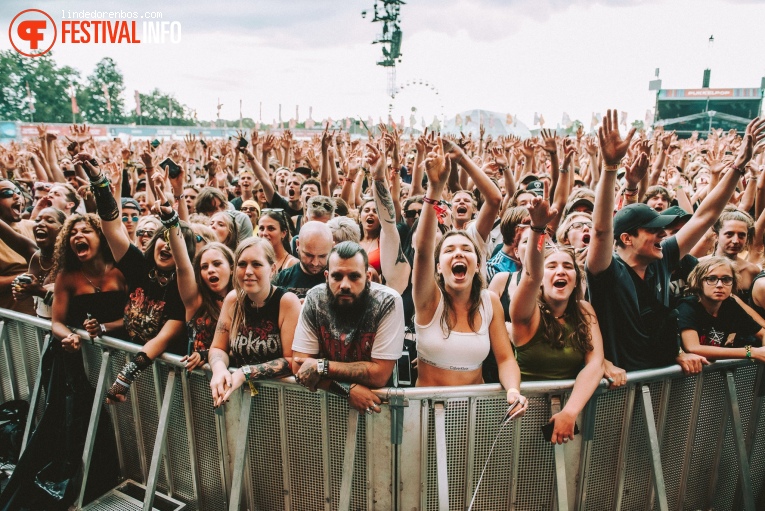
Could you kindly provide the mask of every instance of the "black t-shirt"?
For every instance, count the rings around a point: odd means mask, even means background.
[[[590,301],[596,312],[603,337],[605,357],[617,366],[629,371],[662,367],[673,364],[679,348],[678,337],[673,325],[666,324],[671,317],[669,283],[671,274],[679,267],[679,249],[676,238],[672,236],[662,241],[663,259],[652,262],[646,269],[645,278],[641,280],[629,266],[614,253],[609,268],[596,276],[586,271]]]
[[[156,336],[168,320],[174,320],[185,321],[185,309],[178,290],[177,282],[175,278],[163,286],[155,278],[154,282],[148,277],[154,266],[152,261],[147,260],[136,246],[131,244],[128,250],[116,266],[124,275],[128,286],[129,294],[129,299],[124,312],[124,327],[130,338],[131,342],[142,345]],[[181,355],[186,353],[183,334],[172,341],[167,349],[168,352]]]
[[[699,336],[700,344],[718,347],[733,347],[735,338],[751,336],[757,333],[761,328],[757,322],[731,297],[723,301],[716,317],[709,314],[694,295],[681,300],[676,310],[678,330],[681,334],[684,330],[695,330]]]
[[[302,209],[295,209],[291,207],[289,202],[277,192],[274,193],[270,206],[272,208],[279,208],[284,209],[290,219],[294,216],[302,214]]]
[[[236,197],[230,201],[230,202],[235,209],[235,210],[240,211],[243,200],[241,196],[237,197]]]
[[[300,263],[298,263],[278,273],[271,282],[275,285],[283,288],[288,291],[295,293],[301,299],[305,298],[306,293],[312,288],[318,285],[325,283],[326,280],[323,271],[317,275],[311,275],[304,272]]]

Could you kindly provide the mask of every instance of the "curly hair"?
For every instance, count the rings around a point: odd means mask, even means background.
[[[481,304],[481,292],[485,287],[485,283],[480,271],[477,268],[472,280],[470,293],[468,301],[468,323],[471,331],[477,332],[475,324],[476,318],[478,317]],[[435,278],[436,283],[441,292],[444,304],[442,316],[440,322],[444,337],[448,337],[454,325],[454,321],[452,318],[454,307],[452,300],[445,287],[443,276],[436,269]],[[440,261],[441,249],[445,240],[455,236],[464,236],[471,242],[477,257],[477,264],[479,269],[482,262],[482,254],[473,238],[464,230],[448,231],[440,240],[435,248],[434,254],[435,260],[435,267],[437,268]]]
[[[590,326],[588,319],[591,313],[585,312],[579,303],[583,298],[583,278],[582,271],[577,263],[574,250],[569,247],[548,246],[545,252],[545,260],[552,254],[560,252],[567,254],[571,258],[576,274],[576,285],[569,299],[564,314],[570,319],[565,323],[574,325],[573,331],[568,329],[555,318],[545,298],[544,291],[540,289],[538,304],[541,313],[539,328],[543,331],[542,339],[556,349],[562,349],[568,345],[585,354],[593,350]]]
[[[98,234],[100,242],[99,247],[99,252],[103,257],[105,262],[113,262],[113,257],[110,248],[101,228],[101,220],[96,214],[88,213],[83,215],[79,214],[75,214],[67,218],[57,237],[54,250],[54,266],[51,272],[51,281],[54,281],[58,274],[62,272],[71,272],[80,270],[82,267],[82,263],[77,256],[71,246],[70,242],[72,230],[77,223],[83,222],[89,225]]]

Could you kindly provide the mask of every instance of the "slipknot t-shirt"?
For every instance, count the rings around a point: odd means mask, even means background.
[[[230,344],[232,360],[231,365],[237,367],[244,365],[263,363],[283,357],[283,352],[278,320],[279,316],[281,299],[286,291],[276,286],[272,295],[262,307],[255,309],[249,305],[249,301],[245,300],[244,309],[245,315],[235,335],[231,336]]]

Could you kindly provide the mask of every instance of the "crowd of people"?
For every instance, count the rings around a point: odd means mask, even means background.
[[[765,121],[753,120],[744,133],[716,131],[683,139],[666,130],[620,133],[615,112],[609,111],[595,137],[579,131],[569,136],[543,129],[536,138],[449,136],[426,132],[405,137],[396,125],[378,125],[362,140],[328,129],[308,140],[295,140],[291,134],[240,133],[228,140],[138,141],[94,141],[86,126],[73,126],[65,140],[39,126],[39,138],[0,149],[0,306],[50,319],[55,340],[65,353],[77,353],[83,341],[77,330],[124,339],[142,348],[121,370],[106,394],[109,403],[126,401],[133,382],[164,352],[182,355],[189,371],[209,363],[213,405],[221,407],[244,382],[294,375],[298,384],[343,396],[359,412],[380,412],[380,400],[371,389],[398,384],[396,365],[405,349],[412,349],[417,386],[445,386],[501,383],[516,417],[525,413],[529,401],[519,392],[521,380],[575,379],[572,395],[554,417],[553,443],[574,439],[575,420],[604,377],[615,387],[626,384],[627,372],[678,364],[691,375],[716,358],[764,359],[765,274],[762,270],[765,227]]]

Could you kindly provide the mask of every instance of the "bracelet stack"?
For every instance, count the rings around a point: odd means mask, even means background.
[[[619,166],[618,162],[617,164],[604,164],[603,168],[605,171],[612,172],[617,171],[619,167]]]
[[[252,372],[251,366],[247,365],[243,365],[241,369],[244,375],[245,381],[247,382],[250,389],[250,396],[255,397],[258,393],[257,389],[254,384],[251,378]]]
[[[178,211],[173,211],[173,215],[168,218],[169,219],[161,218],[162,225],[168,229],[169,229],[173,227],[177,227],[179,224],[179,216],[177,212]]]

